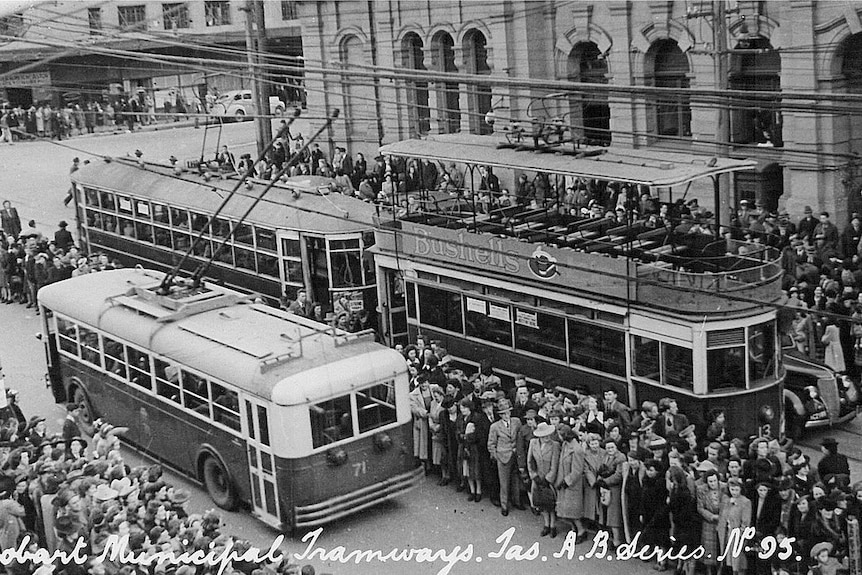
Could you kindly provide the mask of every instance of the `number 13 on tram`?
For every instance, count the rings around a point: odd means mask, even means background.
[[[264,522],[286,531],[325,524],[397,496],[414,487],[423,472],[413,462],[407,369],[402,355],[374,342],[372,334],[349,334],[261,304],[233,290],[212,285],[176,289],[168,296],[157,294],[163,273],[139,269],[123,269],[89,274],[45,286],[39,294],[49,371],[55,400],[81,404],[85,424],[99,417],[130,429],[125,438],[134,447],[202,483],[216,504],[228,510],[247,503]]]

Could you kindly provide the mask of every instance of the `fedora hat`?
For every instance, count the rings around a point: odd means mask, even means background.
[[[75,522],[71,515],[61,515],[55,519],[54,528],[59,535],[66,536],[79,532],[80,525]]]
[[[513,408],[510,400],[506,399],[501,399],[497,402],[496,409],[498,413],[511,412]]]
[[[827,447],[832,446],[836,446],[839,444],[838,443],[834,437],[827,437],[821,441],[821,446]]]
[[[666,439],[660,436],[658,436],[651,441],[649,445],[649,449],[662,449],[667,447],[668,443]]]
[[[686,427],[680,431],[679,435],[681,438],[685,438],[691,435],[694,435],[695,428],[695,424],[691,424]]]
[[[491,390],[487,390],[481,394],[480,399],[483,403],[486,402],[495,402],[497,399],[497,393]]]
[[[110,488],[118,492],[118,497],[125,497],[131,493],[135,488],[132,484],[132,480],[128,477],[123,477],[118,479],[114,479],[110,484]]]
[[[833,544],[828,542],[822,542],[814,545],[811,550],[810,555],[812,559],[816,559],[821,552],[825,550],[829,553],[831,553],[833,549]]]
[[[104,483],[99,485],[95,491],[94,495],[94,499],[98,501],[109,501],[114,499],[119,496],[119,492]]]
[[[556,428],[548,423],[542,421],[533,432],[533,436],[538,438],[550,436],[552,434],[556,431]]]

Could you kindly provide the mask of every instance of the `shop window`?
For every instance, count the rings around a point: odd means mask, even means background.
[[[459,333],[463,332],[461,300],[460,294],[427,286],[419,285],[419,304],[420,320],[423,324]]]
[[[546,357],[566,362],[567,350],[565,336],[565,319],[561,317],[542,313],[540,312],[515,308],[515,348],[524,351],[537,354]]]
[[[570,363],[582,366],[618,376],[626,376],[624,332],[588,323],[568,320]]]
[[[513,346],[512,341],[511,307],[507,305],[502,305],[466,296],[466,335],[509,347]]]

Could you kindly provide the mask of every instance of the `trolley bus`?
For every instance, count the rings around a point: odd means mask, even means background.
[[[423,474],[413,461],[407,371],[402,355],[377,343],[369,332],[350,334],[256,302],[236,291],[207,283],[195,288],[174,289],[166,296],[157,294],[164,273],[137,268],[92,273],[45,286],[38,292],[53,395],[58,402],[70,400],[82,406],[85,424],[99,417],[130,427],[125,439],[138,449],[203,483],[215,503],[229,510],[244,502],[262,521],[286,531],[328,523],[409,491]]]
[[[453,163],[466,168],[465,192],[426,193],[417,210],[378,218],[375,261],[383,332],[388,343],[413,342],[418,334],[440,341],[454,359],[473,371],[481,358],[489,360],[506,385],[517,373],[536,383],[555,379],[562,388],[586,385],[594,395],[611,388],[634,410],[645,400],[673,397],[692,422],[705,427],[711,409],[725,410],[729,433],[738,436],[769,432],[778,437],[783,424],[785,368],[782,359],[776,307],[782,303],[780,251],[765,245],[706,234],[679,234],[677,229],[636,216],[629,207],[610,217],[601,210],[593,217],[560,209],[559,198],[495,207],[487,205],[487,190],[480,190],[480,167],[492,167],[502,182],[514,182],[520,174],[544,173],[558,186],[616,186],[657,196],[665,205],[682,198],[713,196],[720,207],[718,177],[754,168],[755,162],[660,151],[584,147],[568,153],[549,153],[502,144],[493,136],[454,134],[382,145],[379,153],[405,161],[425,159],[447,168]]]
[[[374,207],[339,194],[328,195],[332,179],[313,176],[295,176],[278,183],[237,229],[236,234],[219,253],[208,277],[240,290],[260,293],[276,303],[282,296],[294,300],[298,290],[306,289],[310,301],[319,302],[329,310],[342,295],[347,295],[352,310],[376,310],[375,274],[365,253],[375,239],[372,230]],[[73,174],[79,235],[89,252],[103,252],[127,265],[138,265],[166,271],[179,261],[197,234],[205,231],[205,241],[200,243],[183,269],[192,270],[210,255],[267,182],[255,181],[240,189],[219,217],[210,222],[215,209],[234,187],[237,176],[213,180],[187,172],[177,175],[172,167],[116,159],[89,163]]]

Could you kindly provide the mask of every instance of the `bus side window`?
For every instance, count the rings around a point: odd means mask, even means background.
[[[83,360],[95,365],[101,366],[99,337],[98,333],[83,327],[79,326],[78,331],[81,348],[81,356]]]
[[[105,356],[105,368],[108,372],[125,379],[127,378],[126,363],[124,348],[123,344],[103,336],[103,341]]]
[[[209,417],[210,413],[209,406],[209,397],[207,380],[201,377],[186,371],[182,370],[183,403],[189,409],[203,415]]]
[[[227,389],[216,383],[212,383],[213,411],[213,417],[215,421],[237,431],[241,429],[240,423],[239,406],[238,396],[236,392]]]
[[[59,317],[58,316],[56,322],[57,330],[58,345],[61,350],[74,355],[78,355],[77,337],[75,324],[69,321]]]
[[[129,363],[129,378],[131,382],[146,389],[151,389],[152,385],[152,380],[150,372],[150,360],[149,355],[131,347],[127,347],[127,351]]]
[[[170,400],[176,403],[181,403],[180,397],[179,378],[179,369],[160,359],[155,359],[155,370],[157,394]]]

